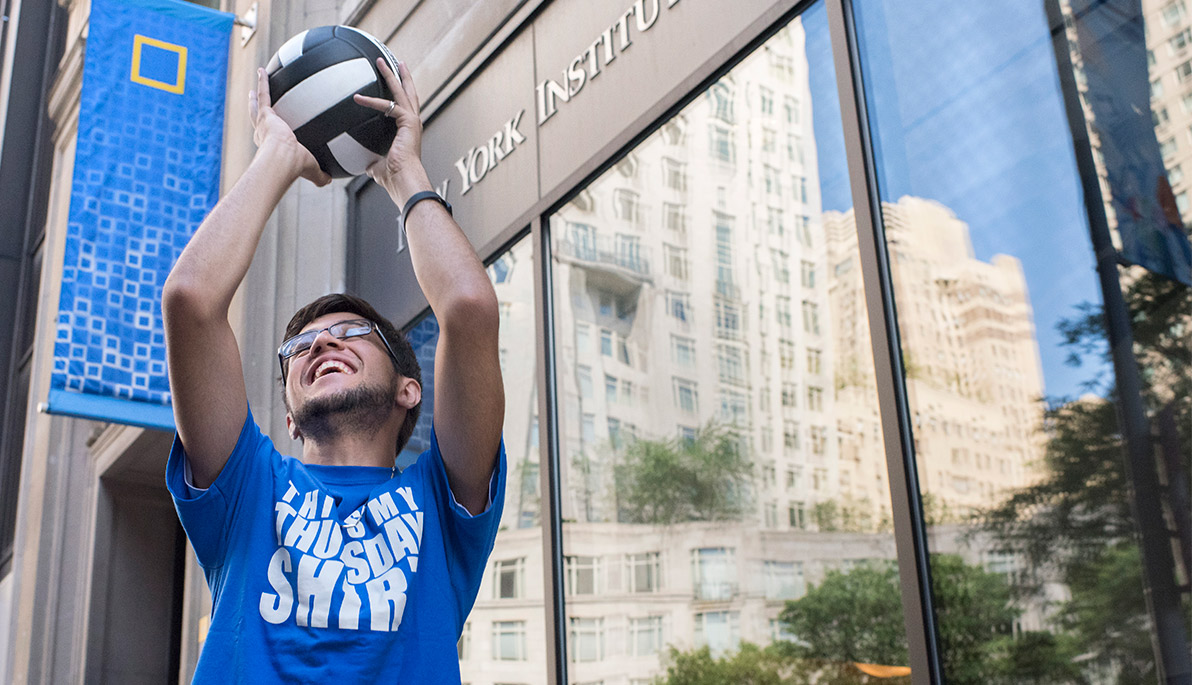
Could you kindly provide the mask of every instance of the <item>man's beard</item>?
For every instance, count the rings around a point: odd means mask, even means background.
[[[375,434],[398,406],[396,399],[397,383],[395,379],[387,385],[364,385],[327,396],[317,397],[307,401],[292,413],[293,421],[303,439],[309,439],[317,443],[327,442],[343,436],[358,433]]]

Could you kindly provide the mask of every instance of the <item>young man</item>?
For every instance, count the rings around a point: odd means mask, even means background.
[[[172,271],[162,295],[176,434],[166,477],[180,517],[213,592],[213,614],[195,676],[195,682],[459,682],[456,643],[476,595],[496,533],[504,490],[503,391],[498,359],[498,304],[484,267],[448,211],[432,197],[406,205],[412,196],[432,189],[420,159],[421,126],[418,101],[407,66],[399,65],[400,81],[378,60],[395,98],[393,102],[356,96],[357,102],[395,118],[398,132],[387,156],[368,172],[406,212],[404,220],[415,273],[441,326],[435,361],[435,407],[431,448],[401,474],[393,462],[411,433],[421,399],[420,373],[409,343],[364,301],[348,296],[326,296],[297,312],[279,349],[288,428],[304,447],[301,461],[281,456],[256,425],[248,407],[239,350],[227,315],[231,299],[248,269],[268,216],[289,186],[300,177],[324,186],[330,180],[272,109],[263,69],[249,103],[258,150],[249,168],[198,229]]]

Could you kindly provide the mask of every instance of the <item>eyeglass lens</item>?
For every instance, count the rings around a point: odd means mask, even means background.
[[[372,329],[371,322],[364,320],[351,320],[338,322],[323,329],[304,332],[293,337],[284,342],[281,349],[282,358],[289,358],[306,351],[312,346],[315,339],[325,330],[338,339],[343,339],[367,335]]]

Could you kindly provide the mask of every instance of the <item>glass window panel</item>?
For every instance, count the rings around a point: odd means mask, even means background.
[[[907,663],[896,573],[830,576],[846,558],[877,557],[892,566],[895,556],[861,270],[837,265],[858,262],[857,242],[846,223],[823,210],[823,185],[847,188],[838,100],[825,8],[814,5],[775,34],[628,153],[635,173],[624,173],[619,160],[549,218],[556,325],[561,499],[567,592],[568,674],[576,682],[646,682],[666,672],[669,645],[685,654],[706,646],[720,659],[736,659],[743,641],[762,646],[786,641],[789,655],[806,636],[822,637],[810,659],[775,662],[772,681],[829,682],[853,660],[905,667]],[[856,618],[846,625],[828,627],[809,607],[827,596],[836,615]],[[881,639],[840,640],[877,615]],[[569,343],[592,337],[591,353]],[[835,199],[828,208],[838,214],[849,208]]]
[[[1118,413],[1088,219],[1105,222],[1125,261],[1148,265],[1118,268],[1143,377],[1140,401],[1170,458],[1150,466],[1188,481],[1190,406],[1188,363],[1189,287],[1189,267],[1187,182],[1176,166],[1192,157],[1186,91],[1192,68],[1185,50],[1190,22],[1183,0],[1099,3],[1088,0],[1018,0],[990,5],[880,0],[855,4],[877,169],[918,472],[924,503],[945,680],[982,683],[995,672],[1014,682],[1158,682],[1150,623]],[[1187,568],[1177,569],[1170,539],[1148,561],[1169,584],[1185,583],[1155,607],[1176,617],[1161,637],[1176,638],[1187,664]],[[1173,511],[1165,488],[1138,492],[1144,509]],[[1183,427],[1162,436],[1164,411]],[[1087,165],[1088,183],[1083,185],[1076,160]],[[1169,528],[1189,517],[1166,515]],[[836,220],[854,226],[847,211]],[[853,482],[867,474],[853,468]]]
[[[597,662],[604,658],[604,621],[602,617],[591,618],[571,617],[569,621],[568,646],[572,662],[576,663],[591,662]]]
[[[495,599],[516,599],[522,597],[524,558],[506,560],[498,560],[493,563],[495,579],[494,583]]]
[[[703,600],[726,600],[734,596],[738,591],[737,576],[733,548],[700,548],[693,551],[693,580],[696,598]]]
[[[660,557],[657,551],[627,554],[627,564],[629,576],[628,581],[628,591],[635,593],[645,593],[654,592],[659,589],[660,567]]]
[[[593,390],[591,372],[591,367],[582,366],[577,369],[577,375],[581,396],[585,399],[591,400],[593,396]]]
[[[566,580],[566,591],[568,595],[594,595],[598,589],[600,565],[600,559],[596,557],[584,556],[566,556],[565,560]]]
[[[640,219],[640,200],[636,192],[624,189],[617,189],[614,193],[614,202],[615,216],[620,220],[632,223],[637,223]]]
[[[712,611],[696,613],[695,618],[695,642],[702,647],[708,647],[713,655],[719,657],[729,652],[737,649],[740,641],[740,617],[738,611]]]
[[[0,452],[0,495],[3,495],[4,504],[0,506],[0,568],[8,563],[13,559],[16,522],[16,504],[20,478],[22,439],[11,439],[5,446],[4,452]],[[22,398],[27,397],[29,392],[32,366],[31,359],[26,359],[24,364],[18,367],[13,379],[13,397]],[[7,420],[9,426],[23,427],[18,430],[13,430],[13,434],[18,438],[24,435],[23,428],[27,410],[27,403],[22,401],[13,402],[13,408],[7,418],[0,413],[0,422]]]
[[[662,615],[655,615],[642,618],[630,618],[629,652],[631,656],[656,656],[664,643],[663,638]]]
[[[494,659],[498,661],[521,661],[526,659],[526,621],[520,620],[516,621],[497,621],[492,624],[493,646],[492,651]]]
[[[667,229],[681,233],[686,230],[687,219],[683,205],[672,203],[664,203],[663,224]],[[684,176],[684,185],[686,182],[686,177]]]
[[[800,598],[806,590],[804,583],[802,563],[793,561],[772,561],[766,560],[764,564],[764,592],[767,599],[787,600]]]

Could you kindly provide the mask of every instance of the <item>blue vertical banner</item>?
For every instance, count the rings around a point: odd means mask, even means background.
[[[233,16],[179,0],[92,0],[85,55],[78,132],[48,406],[48,412],[162,429],[173,429],[160,300],[165,278],[187,241],[218,199],[228,55]]]

